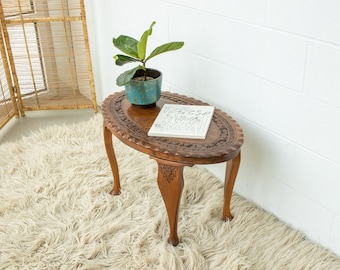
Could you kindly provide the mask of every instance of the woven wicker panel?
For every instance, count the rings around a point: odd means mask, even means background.
[[[20,91],[18,103],[24,112],[28,110],[90,108],[97,110],[93,79],[87,34],[85,13],[83,1],[75,0],[36,0],[30,3],[30,12],[26,2],[22,0],[15,3],[19,8],[19,15],[5,15],[4,26],[5,37],[10,64],[17,90]],[[12,6],[12,14],[16,14]]]
[[[18,116],[19,115],[14,94],[11,85],[11,80],[10,69],[7,61],[6,54],[6,49],[5,51],[2,35],[0,35],[0,129],[14,116]]]
[[[19,0],[21,1],[15,0],[2,0],[2,4],[5,17],[9,16],[13,16],[18,15],[21,13],[27,13],[32,12],[31,0]]]

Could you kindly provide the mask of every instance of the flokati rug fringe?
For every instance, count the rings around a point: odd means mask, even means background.
[[[169,245],[166,240],[169,232],[165,208],[156,182],[157,172],[156,162],[147,156],[124,145],[114,138],[115,150],[119,164],[122,189],[121,195],[112,197],[109,193],[112,187],[112,175],[104,147],[102,131],[102,116],[98,114],[90,120],[72,125],[49,126],[15,142],[0,144],[0,269],[202,269],[293,269],[340,269],[340,259],[328,251],[309,241],[300,233],[236,194],[232,198],[232,211],[235,217],[231,222],[222,222],[223,183],[202,167],[185,168],[184,173],[185,182],[179,214],[178,232],[181,243],[176,247]]]

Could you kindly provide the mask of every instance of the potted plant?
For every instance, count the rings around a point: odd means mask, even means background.
[[[125,86],[126,96],[132,105],[137,105],[148,107],[154,106],[160,97],[162,78],[162,73],[155,69],[147,68],[146,63],[152,58],[162,53],[180,49],[184,44],[184,42],[170,42],[157,47],[147,56],[146,53],[148,37],[152,34],[152,27],[156,24],[153,21],[151,25],[142,35],[139,41],[132,37],[124,35],[121,35],[117,38],[113,38],[113,45],[125,54],[118,54],[114,56],[115,64],[119,66],[122,66],[128,63],[139,62],[138,66],[128,70],[118,76],[115,83],[119,86]]]

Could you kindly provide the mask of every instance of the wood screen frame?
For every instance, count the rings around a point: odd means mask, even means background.
[[[35,0],[35,6],[28,0],[17,0],[17,7],[21,2],[22,6],[18,7],[19,14],[16,9],[7,7],[16,0],[0,0],[1,37],[0,42],[1,55],[6,57],[4,67],[9,88],[7,92],[11,95],[11,102],[16,108],[14,113],[7,114],[5,118],[0,114],[0,128],[14,116],[25,116],[25,111],[40,110],[53,110],[72,109],[93,108],[96,113],[98,111],[93,76],[85,13],[84,0]],[[25,42],[27,54],[27,63],[26,68],[32,76],[28,81],[33,85],[32,95],[28,97],[27,93],[23,90],[22,76],[15,49],[13,38],[8,28],[21,27],[21,37]],[[46,90],[37,88],[35,83],[36,73],[33,72],[32,63],[29,52],[31,39],[26,38],[26,33],[29,26],[34,26],[38,44],[35,53],[39,52],[38,56],[35,56],[35,62],[41,56],[42,74],[45,80]],[[55,7],[59,5],[60,9],[52,10],[51,6]],[[1,109],[1,86],[0,88],[0,113]],[[62,40],[57,40],[56,36],[61,36]]]

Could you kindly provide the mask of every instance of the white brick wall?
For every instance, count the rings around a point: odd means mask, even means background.
[[[340,27],[339,20],[340,2],[336,0],[267,0],[267,20],[266,20],[268,27],[276,28],[283,31],[294,33],[302,37],[309,37],[314,39],[336,44],[340,45]]]
[[[230,113],[243,126],[245,137],[240,171],[235,187],[235,191],[273,213],[289,224],[303,231],[310,238],[340,255],[340,63],[340,0],[218,0],[214,1],[194,0],[152,0],[138,1],[106,0],[96,1],[86,0],[90,41],[99,104],[109,94],[119,89],[115,84],[115,78],[122,70],[114,65],[112,57],[116,52],[111,43],[112,37],[122,33],[139,37],[153,20],[157,21],[149,46],[173,40],[183,40],[186,44],[181,51],[164,55],[149,63],[164,72],[164,89],[186,94],[209,102]],[[223,177],[224,165],[209,166],[218,177]]]

